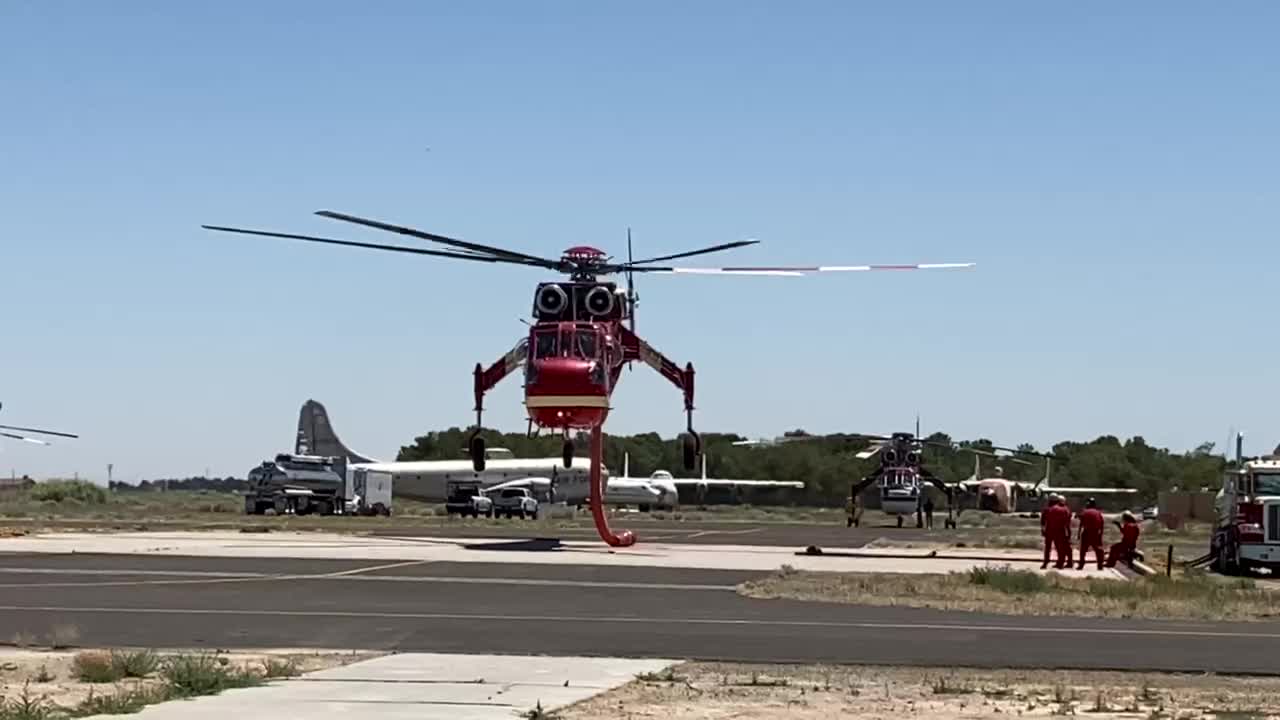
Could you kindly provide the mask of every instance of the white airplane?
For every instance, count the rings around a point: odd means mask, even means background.
[[[653,504],[662,509],[674,509],[679,503],[678,487],[696,487],[699,498],[704,497],[707,489],[713,487],[728,488],[763,487],[804,489],[804,483],[799,481],[785,481],[709,478],[707,474],[707,455],[702,456],[701,478],[675,478],[669,471],[658,469],[646,478],[633,478],[629,476],[629,453],[624,453],[623,476],[609,478],[605,496],[606,504],[641,504],[634,500],[628,501],[623,498],[648,492],[650,488],[658,490],[661,494],[659,500]]]
[[[78,438],[78,435],[59,431],[47,430],[25,427],[5,425],[0,425],[0,437],[10,438],[34,444],[47,445],[51,445],[48,441],[19,434],[21,432],[63,437],[70,438]]]
[[[508,449],[496,448],[486,450],[487,463],[484,472],[476,473],[470,459],[422,461],[380,461],[352,451],[337,437],[324,406],[317,401],[309,400],[301,407],[295,451],[299,455],[315,455],[347,458],[350,467],[391,473],[394,494],[429,502],[444,502],[449,481],[470,480],[479,482],[484,493],[493,493],[509,488],[525,488],[553,502],[584,506],[589,498],[589,463],[575,463],[572,468],[564,468],[561,458],[514,458]],[[706,459],[704,454],[702,478],[674,478],[668,471],[658,470],[647,478],[628,478],[629,457],[624,457],[623,477],[610,477],[607,467],[601,467],[605,482],[604,501],[606,505],[633,505],[645,510],[650,507],[673,508],[679,505],[678,486],[717,487],[802,487],[804,483],[706,478]]]
[[[1017,501],[1019,494],[1032,497],[1054,493],[1062,495],[1132,495],[1138,492],[1135,488],[1117,488],[1066,486],[1055,486],[1050,483],[1051,469],[1051,458],[1045,457],[1045,476],[1032,485],[1003,478],[1001,468],[997,467],[995,477],[981,478],[980,456],[975,455],[974,473],[967,479],[958,483],[968,492],[978,494],[978,509],[998,513],[1008,513],[1015,512],[1018,505]],[[1014,462],[1027,463],[1017,458],[1006,458]]]

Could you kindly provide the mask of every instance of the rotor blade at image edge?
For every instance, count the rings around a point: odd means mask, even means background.
[[[498,247],[469,242],[405,227],[328,210],[322,210],[315,213],[319,216],[409,236],[428,241],[477,252],[489,253],[497,256],[520,260],[550,268],[559,268],[559,261],[504,249]]]
[[[460,252],[453,252],[374,243],[340,240],[315,236],[246,229],[222,226],[202,225],[204,229],[215,231],[268,237],[299,240],[318,243],[373,249],[455,259],[494,263],[504,263],[537,266],[542,264],[510,258]]]
[[[30,432],[78,439],[79,435],[64,432],[17,426],[0,425],[0,429],[22,432]]]
[[[633,267],[636,272],[653,272],[663,274],[748,275],[799,276],[815,273],[892,271],[938,269],[953,269],[974,267],[977,263],[946,263],[944,264],[828,266],[779,266],[704,268],[676,267]]]

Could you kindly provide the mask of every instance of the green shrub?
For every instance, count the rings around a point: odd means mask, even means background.
[[[229,663],[221,662],[226,659],[210,654],[199,655],[181,655],[167,658],[161,667],[161,676],[178,696],[195,696],[215,694],[228,689],[250,687],[261,684],[262,676],[240,669],[231,667]]]
[[[38,483],[30,489],[31,498],[40,502],[62,503],[70,501],[88,505],[106,504],[108,497],[107,490],[90,482],[81,480],[61,480]]]
[[[1007,567],[975,567],[970,569],[968,573],[970,584],[985,586],[1009,594],[1032,594],[1044,592],[1049,589],[1050,583],[1044,576],[1029,570],[1018,570]]]
[[[111,664],[122,677],[131,678],[144,678],[156,671],[160,665],[160,658],[156,653],[150,650],[144,650],[135,652],[119,651],[113,651],[111,655]]]

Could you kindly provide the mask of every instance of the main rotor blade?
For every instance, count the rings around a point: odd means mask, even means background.
[[[27,442],[42,445],[49,445],[49,443],[39,439],[24,437],[25,436],[0,431],[0,437],[5,437]]]
[[[78,439],[78,435],[63,432],[24,427],[4,425],[0,425],[0,429],[12,430],[16,431],[37,433]]]
[[[560,264],[558,260],[549,259],[491,246],[459,240],[402,226],[399,226],[327,210],[322,210],[315,213],[320,216],[410,236],[444,245],[525,261],[530,264],[536,264],[551,268],[558,268]]]
[[[460,252],[453,252],[401,246],[332,239],[315,236],[254,230],[222,226],[202,225],[202,228],[215,231],[300,240],[319,243],[376,249],[447,258],[493,263],[506,263],[541,266],[541,264],[510,258]]]
[[[974,267],[977,263],[931,263],[927,264],[893,265],[810,266],[779,266],[704,268],[674,267],[634,267],[636,272],[654,272],[666,274],[758,275],[801,276],[812,273],[885,271],[902,270],[953,269]]]
[[[760,240],[750,240],[736,241],[694,250],[636,261],[630,261],[622,267],[633,267],[639,265],[646,265],[651,263],[712,253],[760,243]]]

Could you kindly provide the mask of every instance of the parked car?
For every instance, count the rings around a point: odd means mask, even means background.
[[[499,492],[493,503],[493,512],[495,516],[501,515],[510,518],[514,515],[523,519],[527,517],[533,519],[537,518],[539,506],[537,499],[533,497],[528,488],[505,488]]]

